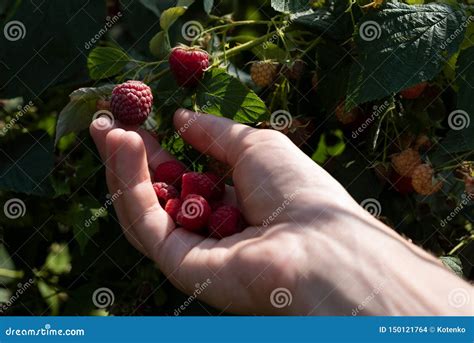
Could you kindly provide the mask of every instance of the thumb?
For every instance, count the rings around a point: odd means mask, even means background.
[[[193,146],[197,150],[231,166],[235,166],[241,153],[249,146],[249,141],[247,138],[253,133],[259,131],[245,125],[237,123],[229,119],[201,113],[194,112],[184,109],[178,109],[174,116],[174,124],[178,132],[186,142]]]

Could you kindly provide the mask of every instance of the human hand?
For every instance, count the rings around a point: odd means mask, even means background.
[[[218,117],[180,110],[175,114],[174,122],[185,141],[201,152],[209,155],[233,167],[234,187],[227,187],[227,201],[237,203],[249,226],[241,233],[219,240],[204,237],[176,227],[173,221],[161,207],[153,190],[150,174],[158,165],[174,158],[159,146],[158,142],[143,130],[129,131],[119,128],[101,129],[101,125],[91,124],[91,133],[106,165],[107,183],[111,193],[123,192],[114,205],[127,239],[138,249],[156,262],[173,284],[187,294],[193,294],[197,284],[210,281],[198,298],[217,308],[241,314],[347,314],[385,275],[378,275],[380,268],[371,261],[377,253],[366,237],[386,244],[387,251],[396,252],[407,244],[363,210],[349,195],[340,184],[290,142],[283,134],[269,130],[258,130]],[[390,309],[381,302],[375,301],[366,308],[367,313],[387,313]],[[274,290],[281,288],[292,301],[281,308]],[[347,285],[358,275],[364,275],[362,283]],[[400,308],[392,307],[393,312],[401,312]],[[429,308],[420,306],[420,313]],[[423,254],[411,247],[418,254]]]

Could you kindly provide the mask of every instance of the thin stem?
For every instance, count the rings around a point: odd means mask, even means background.
[[[452,255],[456,253],[459,250],[469,243],[469,242],[474,240],[474,235],[471,235],[471,236],[467,238],[462,241],[449,252],[448,255]]]
[[[15,279],[19,279],[23,278],[24,274],[24,272],[22,271],[11,270],[2,268],[0,268],[0,277],[3,277]]]
[[[171,69],[167,68],[165,69],[164,69],[158,73],[154,75],[152,75],[147,81],[146,79],[146,83],[150,83],[160,79],[161,78],[166,75],[171,71],[169,70]]]

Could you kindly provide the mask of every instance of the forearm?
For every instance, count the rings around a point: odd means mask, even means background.
[[[311,232],[312,239],[306,239],[307,251],[314,252],[311,259],[314,263],[311,271],[306,278],[312,286],[305,290],[306,294],[301,298],[312,297],[312,302],[307,302],[303,312],[314,315],[474,315],[472,302],[455,300],[455,295],[473,299],[473,290],[471,286],[448,270],[436,259],[421,249],[406,241],[392,230],[366,213],[341,213],[336,215],[336,220],[323,227],[319,227]]]

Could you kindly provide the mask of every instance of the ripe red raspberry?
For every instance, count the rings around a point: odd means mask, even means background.
[[[157,183],[153,183],[153,187],[158,198],[160,203],[162,204],[162,206],[166,204],[168,200],[176,198],[179,198],[179,194],[176,188],[173,186],[163,182],[155,182]]]
[[[209,200],[218,200],[222,199],[225,193],[225,184],[221,178],[215,174],[211,172],[207,172],[203,174],[205,175],[209,178],[213,185],[212,190],[211,196],[210,196]]]
[[[197,86],[203,75],[205,70],[209,67],[209,55],[206,51],[193,47],[179,46],[174,48],[173,48],[169,57],[169,62],[170,68],[178,84],[178,85],[189,88]]]
[[[424,91],[427,86],[427,82],[423,82],[418,84],[404,90],[400,93],[403,98],[408,99],[415,99],[419,97]]]
[[[139,81],[128,81],[125,83],[119,84],[113,89],[110,106],[113,114],[121,123],[128,125],[140,125],[146,120],[151,111],[153,100],[153,96],[150,88],[145,84]]]
[[[277,72],[277,64],[271,61],[259,61],[252,64],[250,72],[251,72],[251,77],[255,84],[260,87],[264,87],[268,86],[272,83],[276,76]]]
[[[177,223],[182,226],[186,230],[195,232],[207,226],[208,219],[211,214],[211,209],[207,201],[202,196],[194,194],[189,194],[183,201],[180,209],[176,217]]]
[[[421,164],[421,158],[419,153],[413,149],[409,148],[399,153],[394,155],[393,155],[391,160],[393,168],[396,172],[402,176],[406,176],[410,177],[412,174],[415,168]]]
[[[214,182],[207,176],[205,174],[196,172],[191,172],[183,174],[182,179],[181,196],[182,200],[191,194],[196,194],[201,196],[208,200],[210,200],[215,192],[214,190],[215,186]]]
[[[218,208],[210,215],[209,222],[209,231],[211,236],[215,238],[222,238],[230,236],[237,233],[241,231],[241,216],[240,212],[236,207],[225,205]]]
[[[181,184],[181,179],[183,174],[185,173],[186,169],[180,162],[176,161],[168,161],[159,165],[156,169],[154,174],[154,178],[155,182],[164,182],[179,188]]]
[[[167,201],[164,209],[173,220],[174,221],[176,222],[177,218],[177,216],[180,210],[182,205],[182,201],[178,198],[173,198],[175,199],[170,199]]]
[[[435,193],[439,191],[443,186],[443,182],[439,180],[434,180],[434,170],[430,165],[426,164],[421,164],[414,169],[412,176],[412,185],[416,192],[422,195],[430,195]]]
[[[336,108],[335,113],[337,120],[344,125],[347,125],[352,123],[358,118],[359,114],[359,112],[357,108],[355,108],[349,111],[346,111],[345,106],[345,102],[341,102]]]

